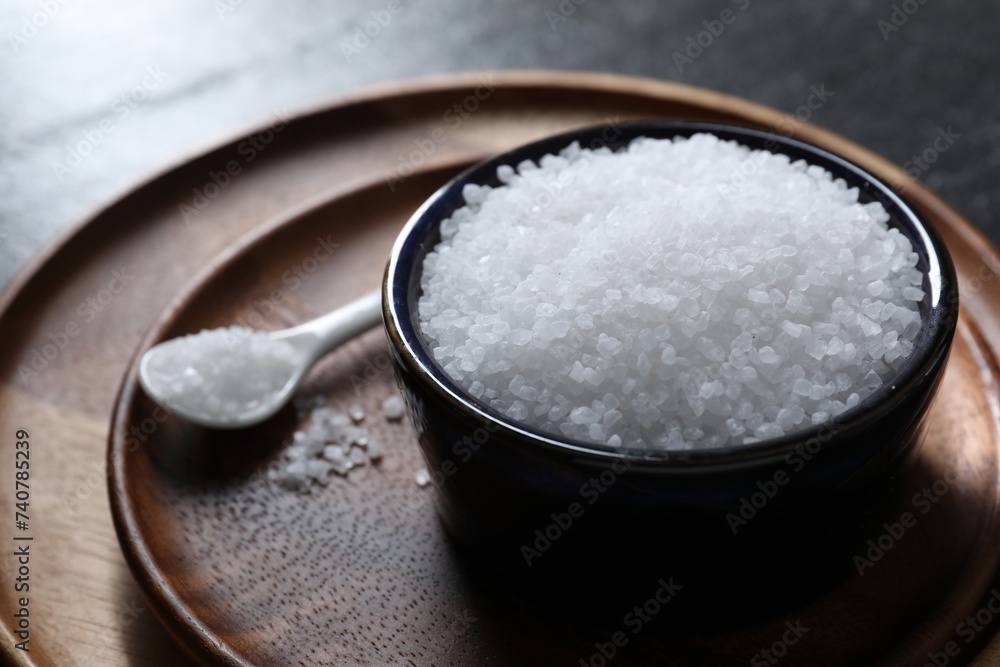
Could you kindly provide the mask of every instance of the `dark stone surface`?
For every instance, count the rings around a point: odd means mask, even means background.
[[[252,3],[241,0],[173,0],[168,3],[50,2],[58,11],[46,18],[40,0],[19,0],[0,7],[0,227],[0,284],[4,284],[35,251],[66,227],[141,178],[244,126],[264,121],[277,110],[299,106],[372,83],[446,71],[506,68],[557,68],[619,72],[675,80],[727,92],[791,112],[808,100],[811,86],[823,86],[834,94],[813,114],[812,121],[852,139],[901,165],[932,146],[939,130],[949,129],[959,137],[920,176],[998,243],[1000,223],[993,214],[1000,195],[992,191],[1000,176],[1000,78],[995,64],[1000,53],[1000,4],[963,0],[859,0],[821,3],[810,0],[750,0],[610,2],[575,0],[550,0],[489,3],[482,0],[400,0],[402,8],[364,49],[348,57],[341,48],[375,11],[386,9],[390,0]],[[673,56],[726,8],[736,17],[692,62],[678,65]],[[78,166],[60,175],[54,167],[88,133],[103,139]],[[165,75],[130,109],[122,103],[148,76],[148,67]],[[880,29],[879,20],[891,21],[895,4],[899,30]],[[31,18],[43,25],[32,33]]]

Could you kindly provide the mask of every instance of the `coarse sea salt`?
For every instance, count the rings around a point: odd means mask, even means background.
[[[314,484],[328,485],[331,473],[345,477],[354,469],[381,462],[383,455],[382,445],[368,429],[358,424],[364,417],[364,409],[358,404],[349,405],[347,413],[328,408],[322,396],[299,396],[294,401],[298,417],[308,422],[293,433],[291,444],[284,450],[281,460],[269,470],[269,479],[284,487],[296,491],[308,492]],[[361,419],[356,418],[360,413]]]
[[[387,420],[392,421],[398,421],[404,416],[405,410],[405,405],[402,398],[397,395],[391,395],[382,402],[382,411]]]
[[[173,339],[161,344],[158,353],[152,356],[147,367],[148,377],[159,390],[166,407],[186,409],[225,422],[228,416],[244,414],[258,409],[267,398],[283,388],[297,366],[297,356],[294,349],[288,342],[271,339],[268,334],[245,327],[235,326],[210,330]]]
[[[556,435],[627,448],[692,449],[752,443],[824,422],[860,402],[893,375],[912,352],[921,323],[922,275],[910,240],[886,223],[890,216],[878,202],[860,204],[857,191],[818,166],[700,134],[672,140],[637,139],[621,152],[581,149],[576,143],[541,160],[497,169],[502,187],[465,186],[465,206],[441,223],[441,241],[424,259],[418,308],[421,331],[434,357],[448,375],[474,397],[517,420]]]

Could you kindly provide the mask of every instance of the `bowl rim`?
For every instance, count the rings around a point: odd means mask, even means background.
[[[923,383],[925,377],[941,367],[955,333],[958,314],[958,289],[954,266],[942,239],[922,214],[891,189],[888,184],[856,164],[828,150],[789,136],[746,125],[673,119],[650,119],[616,123],[616,139],[603,142],[615,150],[642,136],[661,139],[707,132],[728,140],[763,142],[764,149],[822,166],[839,179],[849,174],[848,187],[857,187],[872,199],[878,199],[890,214],[890,223],[910,239],[919,257],[918,267],[926,261],[922,321],[912,353],[892,378],[854,406],[827,421],[780,436],[748,444],[685,450],[618,448],[548,433],[509,417],[469,395],[439,366],[424,344],[410,307],[409,294],[414,274],[421,270],[423,258],[433,246],[427,239],[437,236],[441,221],[465,204],[461,189],[468,183],[494,182],[497,166],[515,166],[527,159],[536,162],[544,154],[555,153],[572,143],[599,141],[611,124],[595,125],[540,138],[474,164],[438,189],[412,214],[395,241],[384,273],[382,303],[386,332],[400,362],[439,397],[476,420],[495,425],[509,435],[559,453],[599,461],[624,460],[657,466],[690,468],[726,463],[759,463],[782,459],[811,440],[826,443],[835,435],[854,436],[871,426]]]

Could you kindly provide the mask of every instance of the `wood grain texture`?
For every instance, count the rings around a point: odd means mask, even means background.
[[[204,275],[173,325],[179,329],[226,324],[283,283],[280,277],[315,245],[311,225],[328,228],[345,250],[318,268],[265,323],[272,329],[339,304],[378,283],[383,251],[412,208],[459,164],[558,131],[619,118],[677,117],[734,121],[774,130],[783,119],[780,113],[726,96],[672,84],[604,75],[505,72],[476,111],[453,127],[444,114],[479,86],[476,75],[444,77],[391,87],[300,115],[248,163],[237,140],[156,177],[83,224],[19,275],[0,300],[0,345],[11,352],[0,361],[3,460],[13,460],[13,430],[24,427],[32,433],[35,549],[31,654],[4,649],[10,662],[39,665],[184,664],[187,660],[169,640],[138,590],[164,590],[156,578],[169,571],[175,607],[162,595],[153,598],[166,624],[197,655],[262,664],[317,664],[322,657],[363,664],[481,664],[485,655],[495,664],[551,664],[588,656],[603,635],[527,616],[523,604],[463,573],[425,502],[409,480],[419,460],[404,425],[381,433],[391,448],[381,469],[368,469],[303,499],[271,492],[258,473],[295,424],[287,412],[268,425],[265,439],[238,438],[180,451],[145,445],[114,461],[134,507],[132,528],[145,539],[145,553],[130,553],[141,586],[134,584],[114,537],[104,489],[104,440],[118,385],[144,333],[171,304],[182,285],[245,232],[335,186],[328,204],[281,226],[288,237],[237,253],[240,270]],[[923,465],[880,510],[891,516],[911,501],[907,494],[959,464],[962,482],[879,567],[894,574],[855,580],[800,613],[823,619],[793,661],[831,661],[846,652],[901,665],[955,638],[956,622],[979,607],[996,578],[997,414],[994,358],[1000,345],[996,252],[952,208],[914,183],[905,192],[932,220],[945,237],[958,265],[965,313],[942,394],[925,432]],[[775,639],[775,620],[730,633],[710,632],[686,639],[655,634],[635,647],[635,662],[671,651],[693,664],[711,658],[741,664]],[[329,359],[312,382],[339,402],[349,395],[344,381],[385,348],[381,335],[372,331]],[[795,135],[832,149],[894,182],[905,174],[861,148],[812,126],[800,125]],[[393,193],[384,179],[439,127],[448,139]],[[187,222],[179,212],[232,159],[242,171]],[[80,332],[34,376],[23,381],[17,371],[72,321]],[[199,434],[167,420],[149,436],[149,443],[199,443]],[[83,307],[124,270],[132,278],[99,309]],[[383,373],[363,391],[370,407],[391,388],[391,375]],[[12,483],[6,474],[0,482],[0,506],[12,517]],[[967,661],[994,632],[989,627],[961,650]],[[136,398],[124,424],[142,426],[144,403]],[[0,588],[0,609],[13,609],[12,588]],[[191,479],[192,461],[209,470],[205,478]],[[12,564],[5,558],[0,573],[9,582]],[[308,550],[295,550],[295,540],[308,540]],[[381,182],[365,191],[351,184]]]

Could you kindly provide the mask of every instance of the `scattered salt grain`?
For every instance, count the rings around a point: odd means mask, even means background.
[[[381,447],[373,441],[366,430],[354,424],[348,414],[335,411],[312,399],[296,399],[297,405],[312,406],[307,425],[293,433],[291,445],[285,450],[281,464],[269,471],[269,477],[277,483],[291,490],[308,491],[313,481],[323,485],[328,484],[330,471],[345,477],[351,469],[380,461],[382,457]]]
[[[330,463],[321,459],[310,459],[307,463],[306,472],[307,476],[313,480],[323,485],[327,484],[329,480],[329,473],[332,466]]]
[[[332,472],[345,477],[354,468],[379,463],[383,457],[383,448],[380,442],[372,437],[368,430],[356,423],[364,419],[363,409],[357,404],[348,405],[347,412],[335,411],[326,406],[321,395],[303,396],[296,397],[294,404],[301,419],[308,422],[293,433],[291,445],[285,450],[281,464],[269,472],[270,478],[287,489],[308,492],[313,482],[326,485]],[[387,421],[397,421],[405,414],[402,398],[394,394],[385,399],[381,405]]]
[[[341,458],[341,459],[331,462],[332,469],[339,475],[346,476],[348,473],[354,466],[353,462],[345,458]]]
[[[820,168],[701,134],[673,140],[637,139],[621,152],[570,145],[554,157],[504,170],[500,188],[479,187],[441,228],[442,241],[424,258],[418,313],[422,332],[436,360],[455,381],[495,409],[546,432],[623,447],[685,449],[752,443],[825,421],[856,404],[892,376],[912,351],[919,327],[924,278],[909,239],[887,224],[889,216],[880,203],[859,203],[857,190]]]
[[[356,446],[351,448],[349,455],[349,460],[356,465],[363,465],[367,462],[368,458],[365,450]]]
[[[381,406],[385,418],[390,421],[398,421],[404,416],[405,408],[404,402],[400,396],[393,394],[388,397],[383,401]]]
[[[335,444],[331,444],[324,447],[322,456],[326,459],[332,462],[343,460],[345,457],[345,451],[343,447]]]

